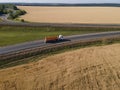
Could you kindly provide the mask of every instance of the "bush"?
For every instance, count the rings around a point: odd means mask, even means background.
[[[23,19],[21,19],[21,22],[25,22],[25,20]]]

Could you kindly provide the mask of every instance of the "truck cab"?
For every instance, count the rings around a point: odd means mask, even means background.
[[[63,35],[59,35],[58,38],[59,40],[63,40]]]

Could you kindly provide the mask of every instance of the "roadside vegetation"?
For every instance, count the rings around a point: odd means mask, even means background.
[[[8,19],[14,19],[22,15],[26,14],[26,11],[22,10],[21,10],[14,5],[12,4],[0,4],[0,14],[7,14],[8,15]]]
[[[47,36],[55,36],[61,34],[65,36],[68,35],[82,34],[93,33],[99,32],[114,31],[119,31],[120,29],[116,28],[71,28],[55,27],[19,27],[15,26],[17,27],[7,26],[0,26],[0,47],[10,45],[24,42],[37,40],[44,39],[46,35]]]

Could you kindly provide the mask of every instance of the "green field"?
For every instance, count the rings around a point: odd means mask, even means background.
[[[11,26],[0,26],[0,47],[8,45],[10,45],[24,42],[36,40],[44,39],[45,36],[55,36],[61,34],[65,36],[66,35],[82,34],[89,33],[97,32],[112,31],[120,31],[120,29],[116,28],[68,28],[52,27],[19,27],[15,26],[17,27],[13,26],[15,27]]]

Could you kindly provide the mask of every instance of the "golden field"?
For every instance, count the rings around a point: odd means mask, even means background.
[[[112,45],[103,46],[95,47],[90,47],[63,53],[44,58],[42,60],[28,64],[23,65],[6,69],[4,69],[0,70],[0,90],[120,90],[120,44],[114,44]]]
[[[83,23],[87,24],[85,23],[100,24],[120,24],[120,8],[118,7],[42,7],[38,6],[40,7],[33,6],[35,7],[31,6],[18,6],[18,8],[25,10],[28,12],[26,15],[19,17],[25,19],[27,21],[33,22],[50,23]]]

